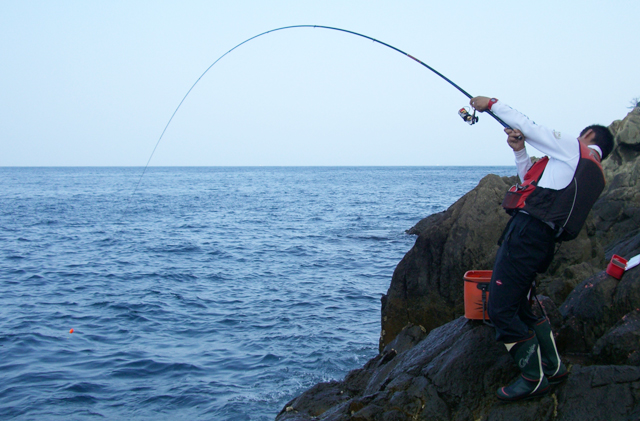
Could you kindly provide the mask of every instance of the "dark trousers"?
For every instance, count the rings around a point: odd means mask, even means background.
[[[489,290],[488,314],[496,329],[496,340],[507,343],[511,343],[530,338],[533,324],[541,320],[533,314],[528,295],[536,274],[546,271],[553,258],[555,243],[555,234],[552,228],[543,222],[523,212],[518,212],[513,216],[504,232],[502,243],[497,253]]]

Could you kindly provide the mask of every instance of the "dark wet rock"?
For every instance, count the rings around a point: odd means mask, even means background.
[[[560,276],[554,276],[548,277],[541,281],[542,288],[555,303],[562,303],[576,287],[580,283],[585,279],[594,275],[601,271],[601,269],[588,262],[583,262],[578,264],[566,267]]]
[[[599,339],[594,346],[592,351],[595,363],[603,364],[640,365],[640,309],[636,309],[626,315]]]
[[[601,336],[617,321],[613,313],[612,307],[614,293],[617,286],[617,280],[602,272],[580,283],[561,307],[560,311],[565,321],[558,335],[557,342],[561,352],[584,353],[590,352],[596,341]]]
[[[640,254],[640,233],[636,233],[627,235],[621,240],[612,244],[608,249],[606,253],[606,260],[609,261],[614,254],[624,257],[629,258],[636,255]]]
[[[335,400],[335,393],[347,390],[355,392],[349,394],[350,401],[333,412],[320,415],[318,419],[335,420],[358,419],[363,420],[412,419],[447,420],[465,408],[473,407],[487,396],[485,389],[487,384],[497,384],[496,380],[507,380],[513,376],[515,368],[504,347],[495,342],[493,329],[480,323],[461,318],[434,330],[416,345],[390,359],[379,356],[371,360],[366,367],[368,381],[367,385],[359,384],[359,393],[350,383],[357,377],[350,374],[339,384],[329,383],[323,388],[313,388],[306,392],[314,399],[326,399],[326,391],[330,389],[329,404]],[[317,415],[317,409],[324,406],[319,404],[297,408],[300,397],[285,406],[298,409],[297,413],[282,411],[277,420],[292,420],[304,415],[310,419]],[[410,328],[402,331],[394,342],[400,344],[412,341],[416,331]],[[500,357],[501,364],[496,364],[496,354]],[[489,395],[494,400],[492,391]],[[360,380],[366,376],[359,375]]]
[[[563,320],[562,315],[552,299],[549,297],[543,295],[539,295],[536,297],[536,301],[533,307],[534,315],[535,313],[538,317],[542,317],[546,316],[549,320],[553,329],[556,330],[562,326]]]
[[[566,383],[555,387],[549,394],[538,399],[507,404],[496,399],[495,390],[513,380],[520,374],[505,348],[494,340],[494,330],[480,322],[459,318],[430,332],[428,336],[413,347],[386,360],[380,356],[373,359],[356,375],[349,374],[343,382],[331,382],[316,386],[297,399],[287,404],[276,420],[360,420],[364,421],[395,420],[582,420],[589,419],[625,420],[640,409],[640,366],[571,366],[571,375]],[[409,328],[397,336],[412,335]],[[323,408],[330,408],[322,414],[318,411]]]
[[[417,326],[410,324],[403,328],[400,334],[389,344],[383,349],[383,354],[393,351],[400,353],[406,351],[414,346],[427,336],[427,333],[425,328],[421,326]]]
[[[299,420],[330,414],[335,407],[349,399],[349,395],[344,393],[343,386],[343,382],[332,381],[334,382],[323,383],[317,384],[294,400],[287,404],[278,417],[278,419]],[[300,402],[304,402],[304,412],[300,413],[297,408],[301,407]],[[281,418],[282,414],[285,417]]]
[[[603,271],[594,276],[587,279],[579,285],[575,289],[559,309],[565,321],[559,331],[557,340],[560,351],[586,354],[591,353],[598,340],[630,313],[640,308],[640,266],[625,273],[620,281],[608,275]]]
[[[571,375],[566,385],[557,391],[557,415],[555,419],[560,421],[581,420],[623,420],[627,421],[640,419],[640,368],[628,366],[593,366],[587,367],[573,366]]]

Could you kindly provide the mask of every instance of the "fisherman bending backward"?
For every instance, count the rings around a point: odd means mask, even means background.
[[[521,183],[508,190],[502,205],[512,216],[501,237],[490,284],[488,310],[489,316],[495,327],[497,340],[503,342],[521,371],[521,376],[513,383],[497,390],[498,399],[512,401],[542,395],[548,392],[550,386],[567,380],[568,372],[558,353],[549,321],[546,317],[540,319],[533,314],[528,295],[536,274],[545,272],[553,259],[556,242],[573,240],[579,233],[592,207],[605,187],[605,178],[600,162],[611,153],[614,143],[612,133],[605,126],[593,125],[585,128],[577,138],[536,124],[525,116],[497,99],[479,96],[471,99],[470,105],[480,112],[489,110],[511,127],[506,129],[508,145],[513,149],[518,173]],[[533,165],[526,149],[526,143],[547,155]]]

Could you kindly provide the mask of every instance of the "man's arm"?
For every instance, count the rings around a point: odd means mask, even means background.
[[[532,121],[524,115],[503,103],[491,98],[479,96],[471,99],[470,104],[477,110],[481,112],[490,110],[511,127],[520,131],[524,134],[527,142],[532,146],[545,154],[557,159],[567,162],[577,159],[579,156],[579,144],[572,139],[563,139],[560,133],[539,125]]]
[[[525,141],[521,131],[507,128],[503,131],[508,134],[507,142],[514,152],[517,171],[521,182],[523,182],[526,173],[532,165],[531,160],[525,147]]]

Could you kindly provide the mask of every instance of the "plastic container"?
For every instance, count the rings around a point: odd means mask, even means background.
[[[489,293],[488,289],[492,274],[492,270],[472,270],[466,272],[464,276],[464,292],[465,318],[473,320],[490,320],[487,313],[488,299]]]
[[[615,278],[619,280],[622,276],[626,270],[627,260],[626,260],[620,256],[614,254],[611,259],[611,260],[606,269],[606,273]]]

